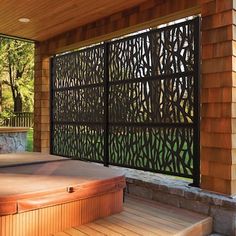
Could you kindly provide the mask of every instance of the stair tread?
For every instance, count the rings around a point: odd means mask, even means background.
[[[204,236],[212,233],[212,217],[203,215],[183,209],[152,201],[132,196],[127,196],[124,204],[124,208],[122,212],[102,219],[95,220],[94,222],[68,229],[63,232],[71,236],[82,235],[118,235],[133,236],[137,235],[162,236],[184,236],[188,235],[195,236]],[[56,236],[60,236],[60,233],[54,235]]]

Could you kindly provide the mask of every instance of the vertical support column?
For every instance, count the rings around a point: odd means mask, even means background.
[[[200,142],[200,106],[199,102],[200,98],[200,91],[199,93],[200,87],[200,80],[199,82],[200,74],[200,23],[200,18],[196,18],[194,24],[194,47],[195,51],[194,60],[194,67],[195,72],[194,79],[194,122],[194,142],[195,144]],[[194,155],[196,155],[193,161],[193,182],[192,186],[196,186],[199,187],[200,183],[200,145],[194,145],[193,149],[194,151]]]
[[[40,152],[49,153],[50,141],[50,113],[49,109],[50,95],[50,59],[48,54],[47,56],[46,50],[42,44],[36,42],[35,49],[35,78],[34,93],[35,91],[34,100],[35,105],[34,108],[34,151]]]
[[[236,194],[236,129],[236,75],[235,71],[236,67],[235,58],[235,42],[233,41],[235,28],[234,23],[235,23],[234,0],[201,0],[202,14],[202,95],[201,142],[201,187],[204,189],[229,195]]]
[[[109,107],[108,103],[109,97],[109,58],[108,49],[109,51],[109,45],[106,41],[104,44],[104,114],[105,118],[104,133],[104,166],[108,166],[109,164]]]

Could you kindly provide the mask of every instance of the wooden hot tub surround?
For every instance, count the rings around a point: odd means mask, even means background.
[[[0,165],[0,178],[1,182],[0,199],[0,236],[46,236],[73,226],[77,226],[122,211],[123,201],[123,189],[125,186],[125,179],[122,173],[95,164],[65,159],[60,157],[40,155],[35,159],[35,163],[32,165],[33,157],[31,162],[19,165],[18,161],[24,155],[29,156],[35,154],[13,154],[10,163],[3,161]]]

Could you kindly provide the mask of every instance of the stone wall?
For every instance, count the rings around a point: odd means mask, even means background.
[[[17,152],[21,152],[25,151],[26,147],[27,133],[25,132],[8,132],[4,133],[0,133],[0,154],[7,153]]]

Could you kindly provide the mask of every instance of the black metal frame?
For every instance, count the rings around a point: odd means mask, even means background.
[[[200,67],[201,65],[200,60],[201,62],[200,58],[201,52],[200,54],[201,49],[200,42],[200,26],[201,22],[199,17],[195,19],[194,24],[195,32],[194,30],[194,35],[195,41],[194,39],[195,45],[194,43],[195,51],[196,51],[194,60],[195,64],[195,68],[194,83],[195,84],[194,89],[194,105],[195,103],[194,110],[194,115],[195,113],[194,120],[194,143],[198,145],[194,145],[194,152],[196,156],[193,161],[194,161],[193,166],[194,164],[193,173],[193,186],[199,186],[200,184],[200,84],[201,78]]]
[[[109,165],[109,60],[108,62],[109,54],[109,47],[108,43],[105,43],[104,48],[104,66],[105,70],[104,79],[104,117],[105,121],[104,134],[104,165],[107,166]]]
[[[192,20],[139,34],[99,45],[52,58],[51,67],[51,153],[83,160],[101,162],[106,166],[110,164],[132,168],[185,177],[193,179],[193,186],[199,186],[200,176],[200,94],[200,18],[198,17]],[[168,114],[164,114],[162,119],[157,120],[149,118],[140,122],[138,116],[132,121],[128,120],[127,116],[122,116],[129,107],[132,94],[138,91],[146,99],[142,90],[143,86],[150,94],[145,83],[153,85],[153,92],[158,84],[162,85],[165,94],[171,86],[177,86],[175,90],[186,90],[187,95],[192,94],[189,100],[178,93],[173,95],[170,91],[168,99],[172,100],[171,96],[180,96],[177,107],[168,108],[172,111],[177,108],[176,114],[180,114],[179,108],[183,110],[180,117],[168,121]],[[156,53],[155,49],[150,48],[150,37],[158,38],[162,54],[169,50],[174,52],[175,44],[181,45],[177,38],[178,34],[187,39],[187,46],[181,48],[191,55],[181,60],[184,71],[174,71],[183,69],[179,66],[177,70],[173,64],[168,69],[172,72],[154,75],[150,74],[135,78],[130,71],[138,66],[137,58],[143,55],[145,63],[149,56]],[[141,142],[148,146],[155,141],[158,145],[163,144],[164,146],[154,151],[162,153],[164,159],[166,150],[170,150],[170,157],[174,155],[169,146],[175,140],[179,144],[179,140],[186,139],[179,147],[171,147],[176,149],[180,149],[178,155],[188,155],[182,154],[181,146],[189,155],[187,160],[177,159],[168,165],[153,167],[146,159],[146,167],[144,163],[138,165],[132,162],[140,161],[138,155],[128,165],[125,154],[119,161],[111,158],[117,154],[112,147],[112,137],[121,137],[115,144],[120,143],[119,150],[125,150],[131,157],[133,153],[128,153],[131,147],[127,147],[132,140],[138,139],[139,141],[134,148],[141,148]],[[103,153],[102,159],[85,158],[86,150],[83,154],[68,153],[59,151],[58,145],[75,145],[78,149],[82,148],[77,142],[81,135],[87,146],[93,146],[95,135],[100,145],[91,152]],[[127,102],[120,118],[115,115],[120,111],[117,104],[111,99],[120,99],[119,92]],[[70,114],[72,110],[70,103],[79,103],[82,107],[77,108],[75,117],[88,117],[84,120],[71,119]],[[70,84],[71,80],[67,74],[69,69],[73,80],[73,85],[56,87],[55,82],[60,80],[58,73],[62,73],[63,84]],[[64,143],[55,142],[55,138],[61,138],[54,132],[57,126],[65,126],[63,132],[59,132],[61,136],[65,135]],[[141,45],[138,49],[131,49],[130,54],[122,57],[120,53],[120,48],[129,47],[137,48],[138,44],[144,42],[145,46]],[[123,72],[113,82],[112,77],[113,69],[118,68],[115,73]],[[127,64],[133,63],[130,70],[122,67],[127,57]],[[65,92],[64,97],[68,102],[61,101],[59,94]],[[170,35],[167,44],[161,34]],[[187,109],[193,109],[193,115],[186,114],[183,118]],[[97,116],[95,108],[101,108],[103,112]],[[87,131],[84,136],[79,131],[82,126]],[[81,62],[80,66],[68,67],[68,63],[75,64]],[[148,73],[148,68],[141,68],[143,74]],[[99,91],[91,97],[92,88]],[[91,62],[93,58],[97,60],[95,68]],[[154,137],[159,137],[166,135],[164,139],[154,140]],[[68,119],[61,119],[60,114],[64,116],[68,113]],[[182,161],[187,170],[180,170]],[[155,110],[162,108],[152,102]],[[147,51],[137,56],[140,52],[147,46]],[[174,60],[164,58],[171,65]],[[193,63],[187,61],[193,55]],[[144,148],[143,153],[150,151],[151,149]],[[123,79],[123,73],[127,74],[128,78]],[[188,103],[187,108],[179,103]],[[81,85],[85,80],[93,81]],[[142,109],[140,111],[144,113],[144,117],[148,116]],[[163,103],[163,97],[157,101]],[[185,60],[190,64],[184,66]],[[168,42],[172,48],[168,50]],[[117,90],[115,86],[123,86]],[[132,73],[139,73],[138,69]],[[176,35],[171,37],[171,32]],[[60,64],[55,60],[61,60]],[[72,137],[72,141],[66,141]],[[130,94],[126,94],[126,89]],[[140,106],[146,107],[142,103]],[[122,138],[127,141],[122,142]]]

